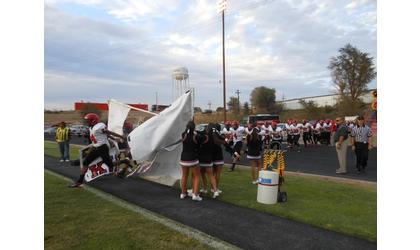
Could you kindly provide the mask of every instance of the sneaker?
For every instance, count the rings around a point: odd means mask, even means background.
[[[67,159],[66,158],[65,162],[69,162],[71,160]]]
[[[70,188],[77,188],[82,186],[82,183],[76,182],[68,186]]]
[[[208,190],[203,188],[201,188],[200,190],[200,194],[201,193],[207,194],[208,192]]]
[[[62,159],[60,159],[60,162],[64,162],[64,160]]]
[[[256,181],[252,181],[252,184],[255,184],[253,185],[258,184],[258,180],[254,180]]]
[[[188,194],[181,193],[180,195],[180,199],[184,199],[187,195]]]
[[[192,194],[192,200],[195,201],[202,201],[202,198],[198,195]]]
[[[220,195],[218,191],[215,191],[213,194],[213,198],[215,198],[219,196]]]
[[[218,189],[217,191],[220,195],[222,192],[222,190]],[[214,193],[214,190],[213,189],[210,191]]]
[[[190,197],[194,196],[193,195],[193,190],[192,189],[188,189],[187,191],[187,195]]]
[[[346,174],[348,172],[340,171],[336,171],[336,174]]]

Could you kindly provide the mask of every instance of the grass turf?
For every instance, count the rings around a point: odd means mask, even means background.
[[[282,191],[288,192],[288,201],[285,203],[281,203],[273,205],[265,205],[256,202],[257,189],[256,185],[251,184],[250,170],[239,168],[233,172],[227,172],[226,169],[222,172],[220,187],[224,192],[218,199],[222,201],[283,217],[354,236],[367,239],[371,241],[376,241],[377,237],[377,222],[376,187],[370,187],[360,186],[353,184],[340,183],[319,179],[314,177],[292,176],[286,176],[286,182],[282,187]],[[45,141],[45,154],[57,157],[58,153],[57,146],[53,143]],[[77,151],[75,146],[71,146],[71,154],[72,160],[78,156],[73,154]]]
[[[45,172],[44,177],[45,186],[44,195],[44,208],[45,212],[44,221],[44,241],[45,249],[161,249],[212,249],[197,241],[184,235],[146,218],[134,212],[127,210],[116,205],[82,189],[70,189],[66,187],[67,182]]]

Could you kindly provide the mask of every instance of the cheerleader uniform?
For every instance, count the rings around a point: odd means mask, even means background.
[[[199,135],[198,140],[198,141],[200,145],[198,152],[199,165],[204,168],[213,166],[213,153],[214,145],[211,139],[208,135]]]
[[[252,136],[252,130],[251,133],[248,134],[246,139],[247,139],[248,152],[247,153],[247,159],[254,160],[261,159],[262,144],[261,135],[257,135],[257,139],[255,140],[251,140]]]
[[[224,160],[223,151],[221,145],[224,144],[225,140],[225,139],[218,131],[214,129],[212,134],[213,138],[213,142],[212,159],[214,165],[222,165],[224,164]]]
[[[199,145],[196,139],[197,134],[195,132],[192,134],[184,132],[182,135],[183,141],[183,149],[181,155],[180,165],[182,166],[189,167],[199,165],[198,154]]]

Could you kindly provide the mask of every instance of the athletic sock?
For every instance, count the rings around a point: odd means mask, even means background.
[[[235,166],[236,163],[232,163],[231,170],[234,170]]]

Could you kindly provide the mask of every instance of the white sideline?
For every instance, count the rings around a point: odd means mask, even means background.
[[[216,238],[198,230],[170,219],[162,216],[153,212],[135,205],[111,195],[107,193],[84,184],[83,189],[88,191],[96,195],[121,207],[126,209],[137,213],[151,220],[164,225],[176,231],[189,237],[197,240],[202,243],[207,245],[212,248],[217,249],[241,249],[231,244]],[[45,172],[51,175],[66,181],[71,182],[73,181],[66,177],[56,173],[47,169],[44,169]]]

